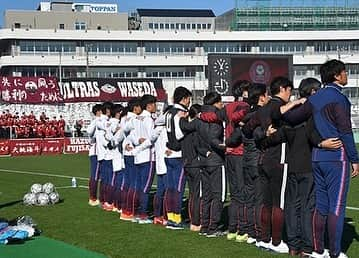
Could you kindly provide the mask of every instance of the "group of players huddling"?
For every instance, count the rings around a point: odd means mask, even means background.
[[[94,119],[87,130],[91,143],[90,157],[91,167],[89,204],[93,206],[101,205],[104,210],[119,212],[121,220],[145,224],[156,224],[165,226],[170,229],[183,229],[182,204],[186,180],[189,188],[188,211],[191,230],[209,238],[224,236],[229,240],[256,245],[260,248],[301,257],[348,257],[340,250],[349,180],[358,174],[358,156],[353,137],[350,115],[350,103],[341,90],[347,83],[346,67],[341,61],[331,60],[322,65],[320,69],[322,83],[313,78],[303,79],[299,87],[299,99],[289,102],[294,84],[285,77],[277,77],[268,85],[239,81],[232,86],[234,101],[225,105],[218,93],[210,92],[203,98],[203,105],[194,104],[190,106],[192,93],[182,86],[175,89],[172,104],[156,117],[156,97],[149,95],[131,99],[126,107],[110,103],[96,104],[93,108]],[[228,230],[224,231],[220,224],[228,184],[229,189]],[[153,201],[153,216],[149,214],[149,193],[153,184],[154,174],[156,174],[156,191]],[[324,234],[327,228],[329,238],[328,249],[324,246]],[[99,198],[97,192],[99,182]]]

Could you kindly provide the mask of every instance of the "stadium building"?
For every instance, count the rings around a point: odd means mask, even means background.
[[[319,77],[319,66],[327,60],[335,58],[346,62],[349,80],[346,91],[353,104],[353,116],[359,109],[359,8],[354,6],[335,6],[337,1],[321,7],[270,7],[270,1],[247,1],[262,3],[251,6],[247,3],[242,7],[237,5],[235,9],[215,18],[211,10],[172,10],[168,12],[161,10],[138,9],[136,17],[130,17],[126,14],[118,12],[118,5],[92,4],[61,2],[41,3],[37,11],[5,11],[5,27],[0,30],[0,72],[2,76],[55,76],[61,80],[69,78],[160,78],[169,97],[177,86],[185,86],[192,90],[194,97],[200,99],[208,87],[208,53],[259,54],[286,54],[293,55],[293,75],[295,87],[299,85],[300,80],[306,77]],[[135,20],[140,26],[129,26],[128,20]]]

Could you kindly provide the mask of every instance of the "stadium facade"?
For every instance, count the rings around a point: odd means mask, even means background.
[[[191,89],[196,97],[202,96],[208,87],[208,63],[207,58],[209,53],[268,54],[293,54],[293,71],[295,88],[299,85],[300,80],[306,77],[319,77],[319,66],[327,60],[335,58],[346,62],[350,86],[345,90],[353,103],[355,113],[359,108],[359,23],[358,19],[359,8],[350,8],[356,15],[351,16],[352,22],[348,25],[346,20],[348,10],[340,11],[341,20],[335,22],[336,28],[330,24],[329,16],[323,16],[323,26],[310,25],[310,19],[305,27],[286,22],[287,26],[273,24],[273,17],[282,20],[294,13],[276,12],[272,11],[264,20],[262,15],[250,15],[249,9],[241,10],[235,8],[233,18],[213,17],[211,10],[172,10],[173,18],[159,10],[148,11],[139,8],[138,16],[135,20],[141,23],[141,16],[145,25],[139,26],[136,30],[128,29],[127,14],[120,14],[105,5],[98,9],[102,12],[91,11],[91,6],[83,3],[84,8],[76,7],[81,5],[73,3],[64,10],[58,11],[51,9],[52,4],[42,4],[37,11],[6,11],[5,28],[0,30],[0,56],[1,75],[16,76],[55,76],[60,78],[89,77],[132,78],[162,78],[164,87],[170,96],[176,86],[182,85]],[[62,20],[51,24],[51,29],[47,24],[41,27],[42,19],[46,19],[52,14],[61,13]],[[111,20],[114,16],[119,19],[121,28],[111,27]],[[30,14],[36,22],[36,26],[27,20]],[[326,7],[312,7],[318,12]],[[56,2],[55,8],[61,8],[60,3]],[[93,21],[99,14],[102,19]],[[309,12],[303,12],[301,14],[309,16]],[[242,19],[243,15],[247,15],[247,19]]]

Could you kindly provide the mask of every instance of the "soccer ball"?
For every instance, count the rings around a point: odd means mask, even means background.
[[[53,192],[54,190],[54,185],[51,183],[45,183],[42,187],[42,191],[46,193],[47,194],[49,194]]]
[[[37,204],[41,206],[44,206],[49,204],[49,196],[45,193],[38,193],[37,196]]]
[[[49,194],[49,199],[51,204],[54,204],[59,202],[60,197],[58,193],[57,192],[53,192]]]
[[[27,205],[35,205],[37,201],[37,198],[35,194],[33,193],[28,193],[24,195],[23,200],[24,204]]]
[[[35,194],[40,193],[42,190],[42,185],[40,184],[33,184],[31,187],[31,192]]]

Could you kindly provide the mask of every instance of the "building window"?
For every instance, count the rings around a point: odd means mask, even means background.
[[[197,29],[201,29],[201,24],[197,24]]]
[[[170,27],[170,26],[167,22],[165,25],[165,29],[169,29]]]
[[[188,30],[192,29],[191,28],[191,24],[186,24],[187,31]]]
[[[75,30],[86,30],[86,23],[84,22],[75,22]]]
[[[162,23],[160,23],[160,29],[164,29],[164,24]]]
[[[171,29],[175,29],[175,24],[171,24]]]
[[[195,30],[196,28],[196,24],[192,24],[192,29]]]
[[[63,29],[61,30],[65,29],[65,25],[63,24],[59,24],[59,29]]]
[[[202,24],[202,29],[206,30],[207,28],[207,24]]]
[[[185,24],[183,22],[181,25],[181,30],[185,30]]]
[[[155,29],[158,29],[159,25],[158,27],[158,23],[155,23],[154,26]]]
[[[176,23],[176,28],[178,31],[180,24],[179,23]]]
[[[153,23],[149,23],[149,29],[153,29]]]
[[[14,23],[14,27],[17,28],[21,28],[21,24],[19,23]]]
[[[208,23],[207,25],[207,29],[210,30],[211,29],[211,25],[213,24]]]

